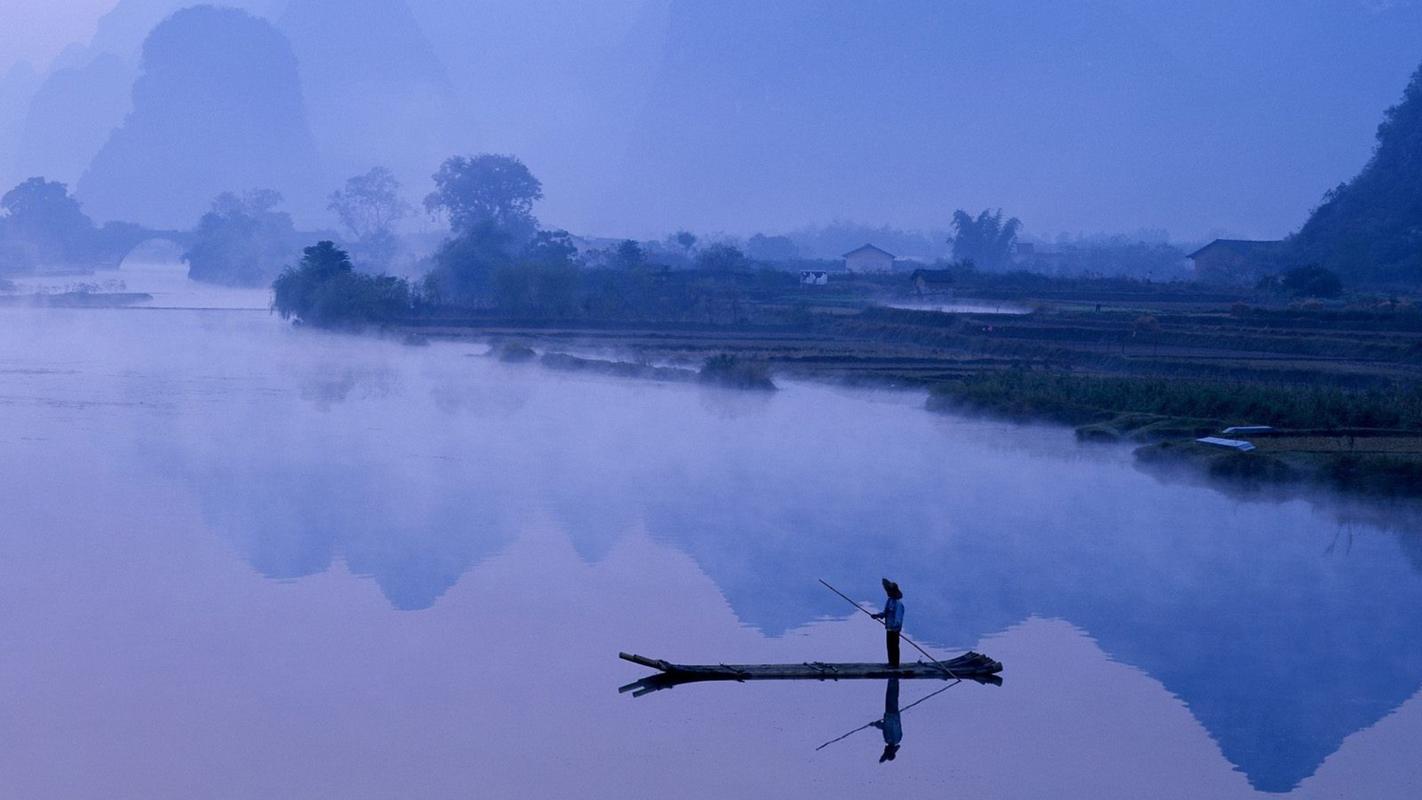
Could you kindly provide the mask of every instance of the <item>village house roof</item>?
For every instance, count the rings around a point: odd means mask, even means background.
[[[1239,256],[1249,256],[1269,254],[1278,250],[1283,246],[1283,242],[1279,240],[1250,240],[1216,239],[1198,250],[1187,255],[1188,258],[1193,259],[1209,251],[1217,249]]]
[[[871,244],[866,244],[862,246],[846,253],[841,257],[846,258],[863,253],[876,253],[884,255],[890,258],[896,258],[895,255]]]

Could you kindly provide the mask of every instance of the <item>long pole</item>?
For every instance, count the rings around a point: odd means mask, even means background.
[[[959,679],[947,666],[940,662],[906,635],[900,633],[901,638],[912,646],[947,674],[950,678]],[[818,579],[820,583],[848,602],[863,613],[886,627],[887,623],[877,618],[870,612],[866,610],[855,601],[822,579]]]

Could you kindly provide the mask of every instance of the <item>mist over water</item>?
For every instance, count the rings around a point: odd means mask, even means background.
[[[603,797],[660,792],[695,797],[777,791],[845,797],[945,783],[983,796],[1252,797],[1257,791],[1392,797],[1422,778],[1406,749],[1422,730],[1422,621],[1402,611],[1422,601],[1417,509],[1241,496],[1135,468],[1128,448],[1078,446],[1068,430],[927,414],[918,393],[878,393],[793,383],[769,397],[689,386],[572,377],[486,358],[483,345],[440,343],[419,347],[291,329],[266,312],[135,309],[112,311],[7,310],[0,314],[0,504],[7,512],[0,538],[0,701],[13,722],[0,727],[0,788],[7,796],[110,797],[116,785],[136,796],[440,796],[510,792],[537,773],[541,791]],[[633,701],[613,690],[644,672],[615,658],[620,649],[688,663],[877,659],[883,637],[814,581],[821,576],[871,602],[881,574],[893,575],[907,592],[909,634],[941,654],[974,647],[1006,663],[1004,687],[961,685],[904,714],[904,750],[886,767],[873,729],[817,753],[815,746],[881,715],[881,683],[690,686]],[[942,686],[905,682],[904,705]]]
[[[1230,800],[1417,797],[1422,773],[1422,500],[1414,497],[1421,443],[1422,117],[1422,0],[962,2],[915,0],[0,0],[0,800],[255,798],[1006,798]],[[853,679],[884,659],[884,631],[819,583],[878,606],[882,576],[904,588],[908,636],[945,660],[971,649],[1001,663],[1001,680]],[[1055,418],[1100,417],[1081,430],[930,411],[962,402]],[[653,660],[801,680],[685,682]],[[1252,444],[1191,439],[1243,421],[1275,426]],[[1139,453],[1127,439],[1167,437]]]

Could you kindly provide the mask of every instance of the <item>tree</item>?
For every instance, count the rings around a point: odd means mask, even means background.
[[[401,196],[401,185],[392,172],[382,167],[375,167],[365,174],[348,179],[343,189],[334,192],[330,197],[329,209],[336,214],[353,239],[356,252],[366,260],[384,265],[394,256],[396,248],[395,225],[410,214],[412,208]]]
[[[496,307],[506,312],[539,317],[564,317],[572,311],[579,282],[576,246],[567,230],[537,231],[517,261],[505,261],[494,265],[491,276],[493,301]]]
[[[642,266],[647,262],[646,253],[638,242],[629,239],[621,242],[615,250],[613,259],[615,266],[624,269],[635,269]]]
[[[732,245],[723,243],[717,243],[702,249],[697,255],[695,261],[696,268],[700,270],[718,272],[728,272],[744,268],[747,264],[745,256],[740,249]]]
[[[523,257],[525,261],[554,266],[573,266],[579,252],[571,236],[566,230],[558,230],[537,232],[524,250]]]
[[[799,258],[799,247],[787,236],[767,236],[757,233],[751,237],[747,243],[747,253],[750,257],[761,261],[774,262],[792,261]]]
[[[525,261],[520,263],[504,265],[496,270],[493,277],[495,305],[500,309],[507,312],[538,317],[559,317],[568,315],[572,311],[579,280],[578,270],[570,263],[556,263]]]
[[[1295,268],[1285,272],[1280,281],[1280,287],[1297,297],[1328,298],[1338,297],[1342,292],[1342,281],[1336,273],[1319,265],[1315,264]]]
[[[413,297],[409,285],[405,280],[388,276],[355,273],[348,253],[327,240],[303,250],[303,257],[298,267],[285,269],[273,283],[273,308],[285,319],[296,318],[306,323],[322,327],[341,327],[388,323],[409,316]]]
[[[455,157],[448,159],[434,176],[436,188],[423,202],[429,213],[445,213],[448,217],[453,231],[457,237],[484,225],[492,225],[507,233],[514,242],[526,241],[537,227],[537,221],[532,212],[534,203],[543,197],[541,183],[517,157],[505,155],[483,154],[471,158]]]
[[[697,237],[689,231],[681,230],[676,233],[672,238],[675,244],[681,248],[684,254],[689,258],[692,250],[698,242]]]
[[[1405,89],[1401,102],[1387,110],[1377,130],[1373,156],[1360,173],[1350,181],[1329,191],[1298,233],[1288,240],[1289,255],[1297,263],[1316,264],[1359,282],[1422,284],[1422,159],[1417,155],[1422,152],[1422,67],[1418,68]]]
[[[194,233],[194,241],[183,257],[189,266],[189,276],[194,280],[241,286],[260,286],[271,281],[297,248],[298,242],[291,218],[287,213],[274,210],[283,200],[279,193],[269,190],[258,190],[241,196],[224,192],[214,200],[211,210],[202,217]]]
[[[321,241],[316,246],[304,248],[302,261],[296,269],[287,268],[273,283],[273,307],[285,320],[294,317],[300,318],[309,315],[314,305],[315,291],[320,285],[341,275],[353,272],[353,266],[347,252],[337,248],[331,241]]]
[[[93,223],[82,211],[80,204],[68,192],[67,186],[63,183],[48,181],[42,177],[33,177],[21,183],[0,197],[0,206],[9,222],[66,228],[92,228]]]
[[[970,261],[982,268],[990,270],[1003,269],[1009,265],[1017,235],[1022,224],[1016,217],[1004,221],[1002,209],[996,211],[984,210],[976,218],[962,210],[955,211],[952,223],[955,233],[951,241],[955,258]]]
[[[24,181],[0,197],[0,241],[9,255],[0,269],[19,271],[42,265],[55,266],[93,266],[87,262],[97,255],[96,229],[91,219],[84,214],[79,203],[68,192],[67,185],[35,177]]]
[[[434,255],[435,269],[431,274],[432,280],[439,288],[439,295],[445,302],[474,306],[486,302],[492,289],[494,272],[512,261],[509,235],[491,222],[485,222],[445,242]]]

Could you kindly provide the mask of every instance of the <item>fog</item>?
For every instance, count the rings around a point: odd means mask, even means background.
[[[1422,59],[1422,0],[969,2],[921,0],[233,0],[214,6],[180,0],[0,1],[0,709],[0,797],[677,797],[926,795],[1213,798],[1403,796],[1422,781],[1422,615],[1422,509],[1413,489],[1422,323],[1416,313],[1416,148],[1422,125]],[[978,650],[1005,663],[998,684],[897,678],[692,684],[638,698],[615,690],[648,675],[618,651],[689,664],[878,664],[884,632],[818,585],[823,578],[870,602],[883,575],[906,587],[910,634],[932,654]],[[1367,162],[1353,189],[1333,193],[1310,237],[1221,248],[1218,275],[1185,266],[1189,243],[1223,235],[1283,238]],[[1206,448],[1198,428],[1252,414],[1280,428],[1276,454]],[[1017,412],[1089,426],[1018,422]]]
[[[619,0],[615,3],[407,0],[235,2],[289,42],[301,76],[271,69],[287,55],[250,49],[239,39],[185,31],[217,54],[229,49],[249,72],[195,71],[203,97],[165,92],[159,109],[134,100],[138,76],[167,67],[142,60],[142,41],[181,1],[121,0],[100,18],[101,4],[75,7],[71,24],[26,25],[49,17],[24,0],[0,11],[0,185],[37,175],[79,186],[86,209],[101,221],[119,216],[156,227],[190,227],[215,191],[184,162],[215,164],[264,185],[226,185],[219,190],[278,189],[307,228],[328,224],[322,201],[344,178],[375,165],[389,166],[420,197],[440,159],[457,153],[508,152],[521,156],[546,183],[545,222],[589,235],[659,237],[679,228],[747,234],[847,219],[914,229],[943,227],[954,208],[1005,207],[1038,235],[1161,228],[1188,242],[1220,233],[1275,238],[1296,229],[1327,189],[1352,176],[1368,157],[1373,126],[1416,65],[1422,5],[1415,2],[1227,3],[1096,2],[1076,4],[782,3]],[[297,137],[264,149],[231,149],[220,134],[243,116]],[[137,174],[114,171],[103,156],[144,124],[154,130],[120,161],[137,160]],[[182,121],[235,102],[236,114],[203,135],[185,136]],[[284,159],[303,161],[302,129],[314,137],[319,173],[285,170]],[[301,107],[243,103],[301,88]],[[167,153],[173,162],[144,161],[143,153]],[[21,45],[32,34],[47,45]]]
[[[599,675],[617,648],[675,648],[684,658],[729,658],[693,633],[725,612],[757,634],[733,649],[751,659],[767,646],[815,657],[793,632],[842,612],[807,576],[853,581],[887,572],[915,585],[916,635],[936,647],[967,647],[1036,616],[1062,619],[1085,630],[1111,658],[1151,675],[1174,694],[1256,787],[1281,792],[1310,776],[1349,734],[1372,725],[1417,692],[1422,662],[1416,618],[1392,610],[1417,603],[1422,562],[1410,537],[1416,509],[1231,496],[1175,478],[1161,480],[1134,467],[1127,447],[1079,448],[1068,430],[927,415],[918,392],[867,393],[792,383],[772,397],[704,387],[561,376],[534,365],[501,365],[474,343],[420,347],[290,329],[261,311],[133,311],[12,311],[3,313],[4,441],[11,519],[44,537],[6,536],[3,579],[12,612],[6,641],[26,641],[44,626],[68,629],[93,612],[88,589],[59,600],[47,586],[77,567],[133,594],[123,605],[154,594],[144,583],[210,579],[233,587],[199,601],[192,588],[149,600],[157,637],[183,636],[190,621],[169,611],[194,602],[238,602],[265,581],[296,582],[276,603],[335,603],[330,575],[352,575],[369,588],[351,614],[384,618],[380,608],[441,616],[463,586],[525,548],[565,550],[536,563],[520,591],[558,605],[600,591],[633,592],[627,614],[648,600],[631,586],[654,577],[622,562],[629,550],[662,549],[714,583],[714,602],[693,601],[675,588],[660,596],[687,616],[658,636],[636,625],[560,644],[563,656]],[[239,668],[286,636],[304,636],[299,625],[285,633],[243,634],[252,650],[195,670]],[[39,653],[24,649],[6,660],[21,686]],[[1315,673],[1284,666],[1330,663],[1334,691],[1318,692]],[[467,611],[476,631],[503,628],[498,611]],[[850,638],[844,655],[874,649],[874,640]],[[249,566],[250,579],[229,574],[232,559]],[[520,653],[537,642],[496,640]],[[1226,681],[1216,673],[1222,656],[1232,665]]]

